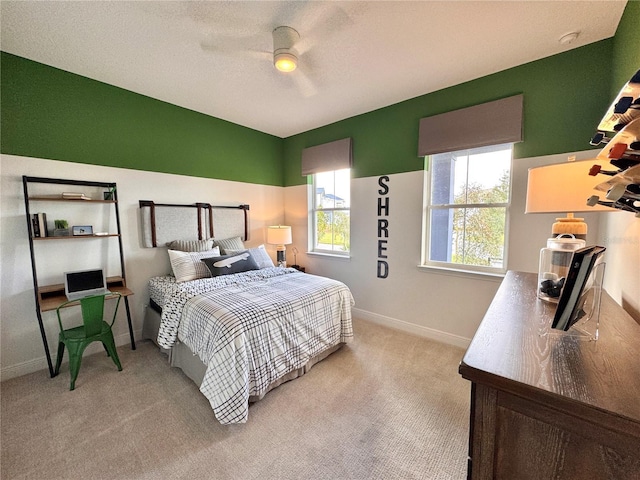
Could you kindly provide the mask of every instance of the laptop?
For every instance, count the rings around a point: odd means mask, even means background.
[[[111,293],[107,288],[106,277],[104,271],[99,269],[86,270],[69,272],[64,273],[65,294],[68,300],[78,300],[84,297]]]

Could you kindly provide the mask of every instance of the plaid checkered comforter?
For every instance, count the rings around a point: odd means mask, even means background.
[[[171,347],[177,338],[188,346],[208,366],[200,390],[209,399],[217,419],[224,424],[247,422],[249,395],[263,395],[274,381],[288,373],[303,366],[311,358],[341,342],[349,342],[353,335],[351,319],[352,294],[343,283],[322,277],[300,273],[293,269],[266,268],[261,270],[179,283],[169,277],[157,277],[150,282],[151,297],[155,299],[161,297],[163,311],[158,343],[167,348]]]

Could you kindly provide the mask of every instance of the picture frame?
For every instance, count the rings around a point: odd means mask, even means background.
[[[89,236],[93,235],[93,227],[91,226],[73,226],[72,229],[72,235],[75,236]]]

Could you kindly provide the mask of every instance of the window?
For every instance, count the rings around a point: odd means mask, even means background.
[[[425,225],[423,265],[462,270],[472,270],[491,273],[503,273],[506,269],[507,221],[510,198],[510,187],[512,152],[512,143],[433,155],[425,158],[426,179],[425,184]]]
[[[312,251],[322,253],[345,255],[349,253],[350,247],[350,169],[343,169],[334,171],[315,173],[312,177],[312,191],[310,224],[313,230],[311,237],[313,242]]]

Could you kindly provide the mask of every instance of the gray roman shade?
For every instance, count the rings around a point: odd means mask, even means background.
[[[522,129],[523,105],[523,94],[420,119],[419,134],[418,156],[423,156],[499,144],[520,142],[523,138]]]
[[[309,175],[329,171],[351,168],[352,164],[352,138],[345,138],[340,140],[335,141],[303,149],[302,154],[302,175]]]

